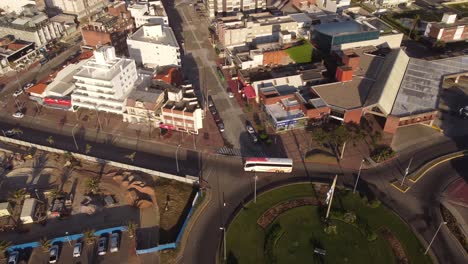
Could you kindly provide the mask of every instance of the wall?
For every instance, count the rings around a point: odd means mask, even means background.
[[[353,122],[359,124],[362,114],[362,108],[357,108],[359,109],[348,110],[345,112],[344,117],[344,121],[345,123],[349,123]]]
[[[331,110],[329,107],[322,107],[314,109],[307,109],[304,107],[303,106],[303,111],[307,117],[307,118],[316,119],[320,119],[326,114],[330,114]]]
[[[331,50],[339,50],[368,46],[378,46],[386,43],[391,49],[395,49],[400,47],[403,38],[403,34],[401,33],[397,33],[399,34],[395,34],[381,35],[378,39],[363,41],[355,42],[342,44],[333,46]]]
[[[427,113],[419,114],[411,116],[403,117],[392,116],[388,116],[384,127],[384,131],[389,133],[394,134],[399,127],[422,123],[420,124],[423,124],[432,125],[433,121],[437,118],[437,111],[433,111]]]
[[[157,44],[135,40],[127,39],[127,44],[129,52],[130,57],[134,59],[140,65],[146,65],[150,68],[155,68],[158,66],[180,66],[181,62],[179,48],[171,46]]]

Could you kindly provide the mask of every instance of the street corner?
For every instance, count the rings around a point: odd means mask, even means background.
[[[391,181],[390,180],[390,185],[399,191],[404,194],[405,193],[410,189],[410,186],[401,182],[400,180],[395,179]]]

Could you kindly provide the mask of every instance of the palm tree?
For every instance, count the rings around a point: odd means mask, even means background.
[[[420,15],[418,14],[417,13],[414,17],[413,24],[408,36],[411,38],[411,35],[414,30],[419,22],[420,22]]]
[[[131,222],[128,222],[127,226],[128,234],[130,238],[134,238],[132,237],[136,234],[135,233],[137,226],[134,222],[130,221]]]
[[[11,128],[11,131],[18,135],[24,134],[23,133],[23,131],[21,129],[17,128],[13,128],[12,130]]]
[[[26,190],[24,188],[22,189],[18,189],[14,191],[10,192],[9,197],[10,200],[15,201],[23,199],[26,194]]]
[[[54,143],[54,140],[52,136],[50,136],[45,140],[51,145],[55,144]]]
[[[97,194],[100,192],[100,186],[99,188],[100,180],[98,177],[94,177],[92,178],[87,179],[86,184],[86,188],[88,193]]]
[[[85,154],[89,154],[91,152],[92,148],[93,147],[89,144],[86,144],[85,149]]]
[[[44,237],[40,239],[39,243],[41,247],[44,251],[48,251],[52,245],[51,241],[49,240],[45,237]]]
[[[90,244],[94,243],[94,242],[96,238],[95,234],[94,236],[95,230],[91,229],[89,230],[85,230],[87,231],[83,232],[83,239],[86,244]]]
[[[0,252],[2,253],[12,245],[12,242],[4,240],[0,240]]]
[[[127,158],[133,162],[136,154],[136,152],[134,152],[130,154],[125,156],[125,158]]]
[[[50,193],[52,198],[54,199],[58,197],[64,193],[57,188],[52,190],[51,191]]]

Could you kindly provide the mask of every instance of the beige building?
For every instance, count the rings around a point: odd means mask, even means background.
[[[265,10],[267,6],[267,0],[204,0],[205,7],[208,12],[210,17],[214,17],[218,14],[237,12],[244,11],[242,12],[247,12],[251,11],[252,12],[258,10]]]
[[[220,18],[217,22],[217,30],[219,41],[226,47],[231,47],[244,45],[249,43],[258,44],[276,41],[279,41],[280,36],[280,32],[292,32],[295,36],[298,32],[299,26],[297,21],[296,21],[289,16],[274,16],[268,12],[250,14],[248,17],[244,17],[240,14],[236,16]]]
[[[123,114],[123,121],[134,124],[140,124],[147,125],[151,127],[159,127],[161,120],[160,112],[162,106],[164,102],[164,90],[155,89],[150,87],[144,87],[146,88],[133,90],[127,99],[126,110]]]
[[[8,202],[3,202],[5,203],[0,203],[0,217],[10,216],[12,211],[11,204]]]
[[[45,0],[46,7],[50,11],[54,11],[67,14],[76,15],[78,19],[84,18],[94,14],[103,9],[107,5],[108,1],[104,0]]]

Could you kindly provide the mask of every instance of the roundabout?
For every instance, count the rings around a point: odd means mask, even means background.
[[[227,263],[410,263],[431,263],[430,257],[424,254],[424,249],[417,238],[410,229],[398,216],[375,200],[368,201],[366,197],[345,189],[336,189],[328,224],[324,220],[326,208],[325,200],[329,185],[315,184],[309,182],[286,185],[266,192],[258,196],[256,204],[252,201],[245,205],[233,219],[228,228],[226,236],[227,256]],[[220,252],[221,260],[224,253]]]

